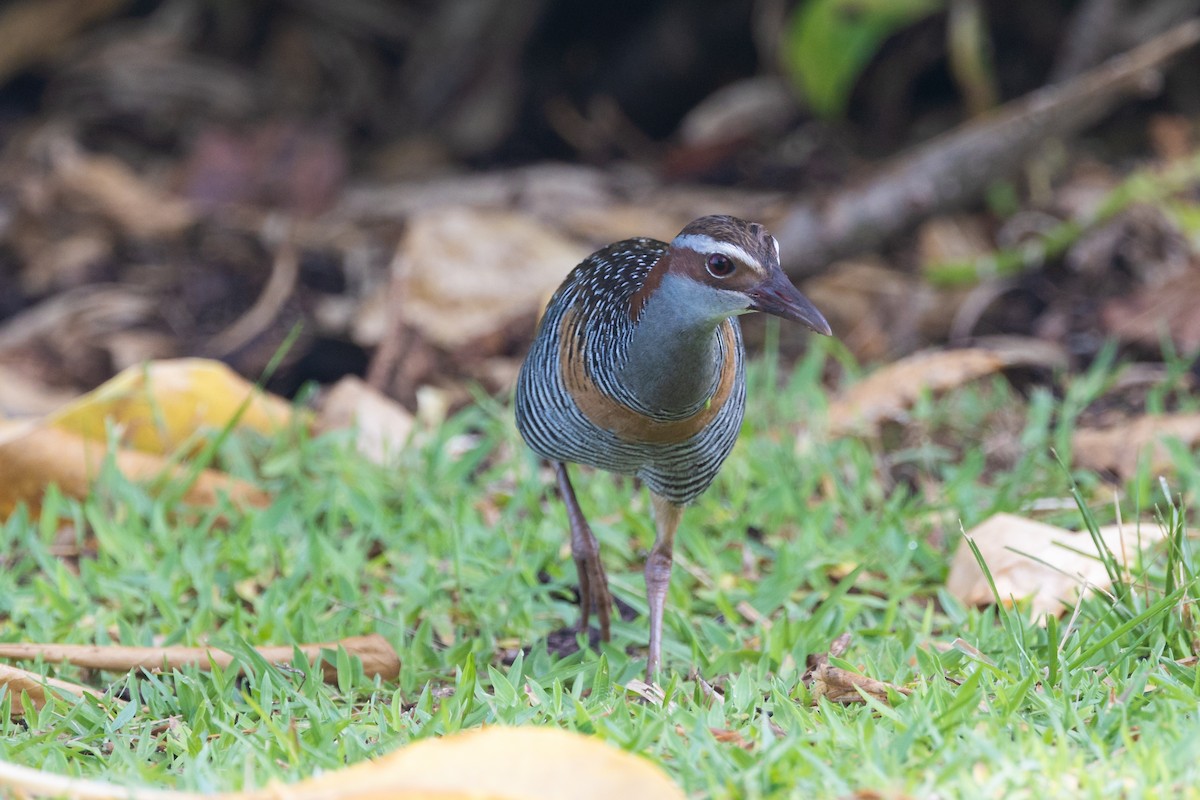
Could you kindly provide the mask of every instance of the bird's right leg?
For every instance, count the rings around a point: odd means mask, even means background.
[[[601,638],[604,642],[610,640],[610,613],[612,602],[607,579],[600,557],[598,541],[592,532],[579,506],[564,463],[555,461],[553,465],[556,473],[559,492],[566,507],[570,526],[572,554],[577,567],[581,612],[580,630],[587,633],[590,612],[594,607],[599,618]]]
[[[648,555],[644,569],[650,619],[647,682],[654,683],[660,670],[663,620],[666,599],[673,563],[673,545],[676,532],[684,507],[653,493],[652,498],[657,533],[655,541]]]

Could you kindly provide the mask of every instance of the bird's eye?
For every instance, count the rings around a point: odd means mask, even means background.
[[[706,262],[706,268],[710,275],[717,278],[726,278],[733,274],[736,268],[735,262],[729,257],[723,254],[715,253],[708,256]]]

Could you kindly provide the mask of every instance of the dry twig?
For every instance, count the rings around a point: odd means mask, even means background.
[[[190,664],[206,670],[211,662],[226,669],[234,662],[234,656],[224,651],[209,647],[143,647],[75,645],[50,643],[11,643],[0,645],[0,658],[29,659],[41,656],[44,660],[55,662],[65,661],[81,667],[121,672],[136,669],[156,670],[164,668],[177,669]],[[400,662],[394,650],[381,635],[372,634],[324,643],[259,647],[254,649],[269,662],[291,663],[295,648],[314,662],[321,657],[321,652],[341,648],[362,660],[364,673],[368,677],[378,676],[390,681],[399,674]],[[323,660],[320,665],[326,681],[336,681],[336,666]]]

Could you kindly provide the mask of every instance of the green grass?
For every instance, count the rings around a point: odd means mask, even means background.
[[[841,352],[821,348],[791,369],[762,360],[752,369],[748,424],[716,484],[684,517],[666,617],[666,709],[641,702],[623,686],[644,672],[645,619],[615,622],[613,643],[562,658],[547,652],[547,635],[577,620],[564,514],[545,472],[518,439],[507,406],[485,398],[419,439],[395,469],[383,470],[357,458],[347,436],[286,436],[266,443],[235,435],[222,443],[217,462],[272,489],[277,500],[263,511],[179,510],[110,473],[84,504],[51,495],[38,521],[18,512],[0,527],[0,640],[138,644],[214,644],[242,654],[247,676],[189,669],[167,674],[95,675],[56,665],[35,666],[48,674],[90,683],[137,702],[58,700],[16,722],[0,700],[0,758],[62,773],[203,790],[293,781],[427,737],[488,723],[554,725],[595,735],[659,762],[693,797],[829,797],[869,789],[948,797],[1146,797],[1194,795],[1200,785],[1200,671],[1186,658],[1197,653],[1197,552],[1188,532],[1200,474],[1185,452],[1168,491],[1155,475],[1139,475],[1122,495],[1125,520],[1157,512],[1172,536],[1130,584],[1082,603],[1076,618],[1043,628],[1019,610],[964,609],[941,589],[958,532],[1001,510],[1025,513],[1035,501],[1077,496],[1089,514],[1067,507],[1042,518],[1073,527],[1113,518],[1112,491],[1095,476],[1064,470],[1075,419],[1113,380],[1110,361],[1063,383],[1061,397],[1042,387],[1020,396],[1001,377],[918,403],[910,425],[884,432],[883,443],[814,437],[796,448],[797,422],[820,423],[827,401],[818,379]],[[648,498],[628,480],[577,472],[576,487],[600,540],[615,595],[644,615],[641,558],[653,537]],[[369,680],[345,663],[336,684],[324,684],[301,659],[291,665],[266,664],[248,646],[326,640],[371,632],[384,634],[404,661],[396,685]],[[845,631],[855,638],[839,665],[912,690],[891,705],[815,703],[801,680],[807,660]],[[65,536],[86,551],[76,561],[53,554]],[[750,749],[719,737],[733,730]],[[690,670],[720,691],[714,699]]]

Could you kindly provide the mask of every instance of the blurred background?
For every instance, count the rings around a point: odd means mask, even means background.
[[[761,220],[778,233],[789,272],[829,317],[841,342],[861,361],[888,360],[927,346],[1000,334],[1026,337],[1054,350],[1055,362],[1084,367],[1109,340],[1137,358],[1200,349],[1200,203],[1196,149],[1200,102],[1199,0],[614,0],[592,3],[542,0],[8,0],[0,9],[0,387],[0,411],[29,414],[146,359],[193,355],[217,358],[256,379],[292,331],[300,331],[269,385],[282,393],[356,373],[411,406],[423,385],[441,386],[459,403],[473,383],[501,393],[510,386],[541,304],[573,264],[602,244],[639,234],[668,238],[697,214],[731,213]],[[804,341],[785,329],[782,350],[794,354]]]

